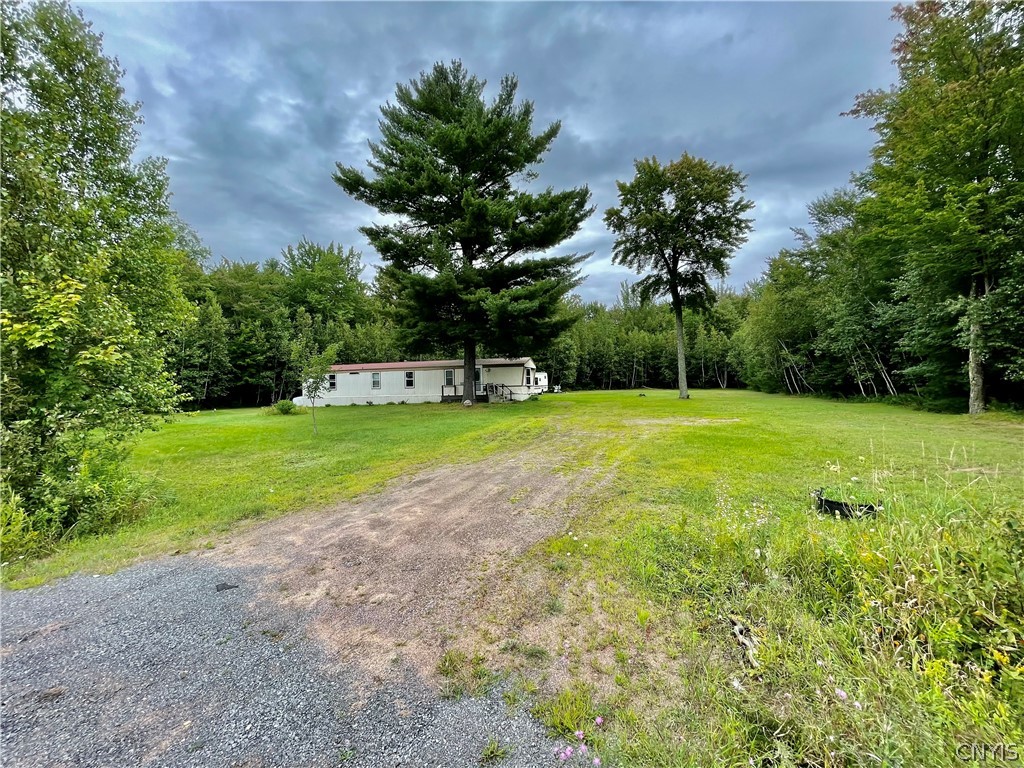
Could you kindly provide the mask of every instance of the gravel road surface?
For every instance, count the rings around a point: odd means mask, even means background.
[[[475,766],[489,737],[494,736],[510,750],[500,766],[553,766],[555,745],[528,714],[508,710],[498,688],[485,697],[443,701],[417,668],[399,666],[385,679],[327,653],[310,627],[310,615],[285,602],[265,599],[263,566],[226,565],[201,554],[188,554],[140,564],[112,575],[74,577],[37,589],[3,593],[0,635],[2,674],[2,733],[0,763],[5,766],[198,766],[280,767],[303,766]]]

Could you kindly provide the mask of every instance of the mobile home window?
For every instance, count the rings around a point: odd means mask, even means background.
[[[405,388],[409,389],[415,387],[415,371],[405,371]]]
[[[530,387],[531,384],[531,369],[525,367],[525,384]]]
[[[327,377],[327,391],[334,391],[337,389],[336,374],[329,374]]]
[[[455,374],[454,369],[446,369],[444,373],[444,384],[449,387],[454,386],[455,382]]]
[[[374,372],[371,374],[372,388],[375,389],[381,389],[381,376],[380,372]]]

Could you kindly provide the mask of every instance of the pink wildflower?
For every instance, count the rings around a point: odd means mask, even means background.
[[[598,727],[599,726],[603,725],[604,719],[603,721],[603,717],[599,716],[595,718],[595,723]]]
[[[582,730],[578,730],[574,732],[577,739],[582,740],[584,739],[584,734]]]
[[[599,766],[601,765],[601,761],[599,757],[595,757],[593,761],[593,765],[595,766]]]
[[[569,746],[567,747],[566,748],[565,753],[567,757],[571,757],[572,756],[574,752],[573,747]]]
[[[581,744],[578,750],[579,754],[584,755],[587,753],[588,749],[586,745],[585,744]]]
[[[839,688],[836,688],[836,694],[839,699],[843,701],[846,701],[849,695],[843,690]]]

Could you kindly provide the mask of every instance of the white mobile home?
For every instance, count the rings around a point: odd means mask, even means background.
[[[316,405],[354,405],[459,401],[464,399],[463,360],[429,361],[334,365],[329,373],[325,390],[316,401]],[[502,401],[521,401],[547,390],[547,373],[537,371],[533,360],[527,357],[514,359],[496,358],[478,359],[473,387],[477,400]],[[293,400],[298,405],[311,405],[304,387],[303,395]]]

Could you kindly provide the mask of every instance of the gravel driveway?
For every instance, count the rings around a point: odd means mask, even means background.
[[[554,747],[538,724],[523,713],[510,713],[497,690],[480,699],[443,700],[414,670],[405,670],[398,680],[375,683],[356,668],[336,664],[306,634],[302,616],[276,603],[255,602],[255,574],[244,569],[221,567],[193,554],[146,563],[109,576],[77,576],[53,585],[2,595],[2,765],[9,766],[474,766],[491,735],[510,748],[503,766],[551,766]],[[218,585],[233,584],[238,588],[216,590]]]
[[[556,765],[555,744],[533,718],[505,706],[500,685],[484,697],[441,700],[433,671],[445,648],[473,643],[474,633],[499,610],[530,602],[518,585],[517,557],[557,529],[571,516],[570,481],[523,458],[430,469],[359,501],[242,528],[208,550],[146,562],[107,576],[78,575],[48,586],[1,594],[2,766],[268,766],[473,766],[492,736],[508,749],[501,767]]]

